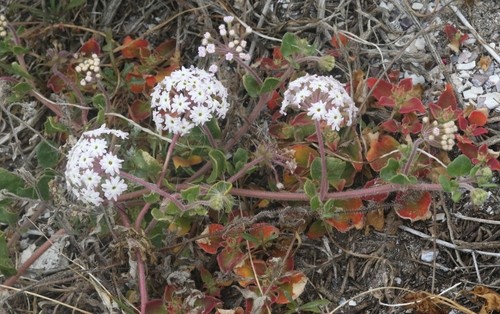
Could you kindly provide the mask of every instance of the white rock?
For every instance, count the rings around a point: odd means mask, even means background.
[[[424,38],[420,37],[419,37],[415,40],[414,44],[417,49],[422,51],[425,50],[426,43]]]
[[[68,265],[68,261],[65,259],[61,253],[65,245],[65,240],[53,243],[51,247],[46,251],[31,265],[29,269],[35,271],[49,271],[63,267]],[[21,263],[25,262],[29,258],[31,257],[33,253],[37,248],[35,244],[32,244],[21,253]]]
[[[392,11],[394,9],[394,5],[392,3],[388,3],[384,1],[381,1],[380,5],[378,6],[381,8],[387,9],[388,11]]]
[[[475,44],[476,40],[476,38],[474,38],[472,34],[469,34],[469,38],[464,41],[463,40],[463,44],[469,46]]]
[[[416,2],[412,4],[412,9],[418,11],[422,9],[425,6],[421,3]]]
[[[500,76],[497,74],[496,74],[489,76],[489,77],[487,82],[493,85],[498,84],[496,83],[500,82]]]
[[[405,71],[403,75],[404,78],[411,78],[413,84],[425,84],[425,79],[423,76],[417,75],[413,73],[410,74],[408,71]]]
[[[496,47],[496,43],[492,42],[488,44],[491,48],[495,49]]]
[[[480,96],[479,98],[478,96],[478,105],[482,107],[486,107],[489,109],[496,109],[494,110],[500,111],[500,92],[492,92]]]
[[[451,74],[451,81],[452,83],[455,87],[457,89],[461,88],[463,86],[462,82],[462,78],[456,73],[452,73],[454,74]]]
[[[422,261],[430,263],[431,262],[437,257],[438,253],[437,251],[431,250],[422,250],[421,255],[421,259]]]
[[[357,302],[354,300],[350,300],[348,303],[349,306],[357,306]]]
[[[484,91],[482,87],[477,87],[473,86],[469,89],[464,91],[463,94],[464,99],[473,99],[478,98],[476,97],[484,92]]]
[[[468,61],[472,54],[469,50],[465,49],[463,52],[462,51],[458,57],[457,63],[466,63]]]
[[[465,79],[469,79],[471,77],[471,73],[467,71],[461,71],[459,74],[460,78]]]
[[[472,87],[472,86],[471,82],[467,81],[462,85],[462,86],[457,89],[458,92],[462,92],[467,89],[471,87]]]
[[[473,61],[472,62],[460,64],[457,64],[456,67],[457,70],[470,70],[475,68],[477,62]]]

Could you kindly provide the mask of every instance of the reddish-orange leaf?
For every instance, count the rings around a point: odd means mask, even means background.
[[[384,193],[382,194],[374,195],[370,196],[366,196],[362,198],[363,200],[379,202],[384,202],[387,198],[389,195],[389,193]],[[379,178],[375,178],[367,182],[364,186],[364,188],[372,187],[380,185],[383,185],[383,181]]]
[[[259,242],[255,243],[250,241],[250,248],[261,246],[270,241],[276,238],[279,234],[279,229],[272,225],[265,223],[258,223],[254,224],[250,227],[249,234]]]
[[[399,108],[399,113],[401,114],[405,114],[413,112],[425,113],[426,110],[421,100],[415,97],[408,100],[404,103],[402,104],[400,110]]]
[[[395,205],[396,212],[401,218],[405,219],[409,219],[413,222],[415,221],[427,219],[431,217],[431,213],[429,209],[431,204],[432,198],[430,192],[426,191],[423,192],[419,191],[412,191],[408,192],[401,192],[396,196]]]
[[[224,226],[219,224],[208,224],[205,228],[201,235],[206,237],[201,238],[195,241],[201,249],[210,254],[216,254],[219,247],[221,247],[223,240],[220,234],[216,234],[224,230]]]
[[[278,304],[286,304],[290,303],[284,292],[286,291],[288,296],[291,296],[291,299],[294,300],[298,298],[303,292],[307,283],[307,278],[302,272],[296,271],[280,279],[279,282],[280,283],[277,290],[277,297],[275,301]]]
[[[323,222],[324,221],[318,220],[314,222],[313,222],[309,228],[309,229],[306,234],[308,238],[314,240],[314,239],[318,239],[325,235],[327,230]]]
[[[245,256],[245,254],[238,248],[240,247],[225,247],[217,256],[217,263],[218,261],[219,268],[223,273],[227,273],[233,270],[234,266],[238,264]]]
[[[389,98],[392,94],[394,86],[390,83],[382,79],[378,80],[377,78],[373,78],[371,77],[366,79],[366,84],[370,89],[374,89],[372,95],[378,100],[379,100],[384,96]]]
[[[135,122],[139,122],[144,120],[150,116],[151,111],[151,107],[149,103],[149,102],[138,99],[136,99],[129,108],[128,113],[129,111],[129,115]]]
[[[349,38],[342,34],[335,34],[330,41],[331,45],[335,48],[338,49],[342,47],[345,47],[349,41]]]
[[[159,54],[162,58],[167,59],[171,57],[174,54],[176,46],[176,40],[174,39],[169,39],[158,45],[154,50],[155,52]]]
[[[468,118],[468,119],[471,124],[475,124],[477,126],[484,126],[487,122],[488,117],[486,113],[484,111],[480,110],[475,110],[471,112]]]
[[[47,87],[50,88],[53,92],[57,94],[61,92],[66,86],[66,85],[65,81],[58,76],[56,75],[52,75],[47,82]]]
[[[453,86],[449,83],[447,83],[444,90],[438,99],[436,105],[443,109],[448,108],[446,107],[451,107],[451,109],[455,110],[457,106],[457,100],[454,91]]]
[[[397,150],[399,146],[399,142],[390,135],[381,135],[377,139],[373,139],[370,144],[370,148],[367,153],[366,156],[367,161],[369,162],[372,169],[376,171],[380,171],[386,164],[389,158],[399,158],[400,154],[398,151],[389,155],[390,156],[381,157],[389,153]]]
[[[162,81],[165,77],[170,75],[173,72],[179,69],[181,67],[177,64],[174,64],[159,70],[156,75],[155,78],[156,82],[158,82]]]
[[[268,108],[272,111],[274,111],[278,109],[281,103],[282,99],[278,92],[275,89],[272,94],[272,96],[271,100],[269,100],[267,104]]]
[[[99,43],[93,38],[92,38],[83,44],[80,50],[80,52],[88,56],[92,55],[93,54],[100,54],[101,51]]]
[[[131,58],[140,57],[141,55],[141,50],[147,49],[150,43],[146,40],[142,39],[133,40],[130,36],[127,36],[124,40],[123,45],[122,54],[124,58]]]
[[[307,115],[307,112],[302,112],[298,114],[290,121],[290,125],[295,126],[305,126],[312,125],[313,123],[313,121],[310,116]]]
[[[258,278],[264,275],[267,269],[267,265],[266,265],[265,261],[258,259],[253,259],[251,262],[249,258],[246,258],[233,267],[233,272],[240,277],[238,282],[242,287],[246,287],[250,284],[254,283],[256,277]],[[253,262],[253,267],[251,266]],[[253,272],[255,268],[255,273]]]
[[[320,154],[315,150],[307,145],[303,144],[298,144],[291,147],[291,148],[294,152],[294,157],[296,161],[298,166],[305,167],[309,167],[312,160]]]
[[[349,199],[347,200],[339,200],[334,203],[337,209],[333,218],[325,219],[325,222],[332,226],[336,229],[341,232],[346,232],[353,228],[359,229],[363,228],[364,224],[364,213],[358,210],[363,205],[361,199]]]

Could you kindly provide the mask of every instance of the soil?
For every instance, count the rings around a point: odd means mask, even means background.
[[[320,309],[321,313],[463,313],[457,309],[429,300],[412,305],[412,301],[428,293],[454,300],[473,312],[479,312],[484,302],[467,292],[481,285],[500,292],[500,191],[492,188],[490,199],[482,207],[474,207],[466,200],[454,204],[443,194],[433,194],[433,219],[413,223],[396,217],[390,203],[383,209],[385,225],[377,231],[370,227],[345,233],[333,232],[321,239],[311,240],[302,235],[295,252],[295,266],[308,277],[308,283],[298,302],[302,304],[320,299],[327,299],[331,304]],[[452,54],[440,30],[445,23],[452,23],[464,32],[470,33],[448,6],[429,12],[408,10],[416,1],[384,1],[392,10],[380,9],[380,1],[369,0],[333,1],[290,0],[264,1],[223,0],[211,1],[164,1],[88,0],[81,9],[61,23],[76,24],[100,31],[111,29],[117,39],[130,35],[144,35],[152,44],[176,37],[184,64],[206,67],[206,61],[197,58],[197,48],[204,32],[217,27],[221,17],[232,13],[257,31],[250,49],[254,56],[268,56],[285,32],[294,32],[314,43],[320,52],[331,48],[329,42],[338,30],[347,30],[368,43],[356,42],[345,53],[350,57],[350,64],[340,57],[332,74],[346,83],[354,70],[359,68],[371,75],[380,75],[390,69],[425,76],[425,88],[431,91],[441,91],[448,76],[437,79],[428,75],[438,64],[430,49],[404,53],[394,43],[401,37],[413,38],[420,31],[429,37],[439,56],[447,57]],[[110,237],[101,239],[82,226],[72,226],[70,222],[86,215],[105,221],[105,216],[95,211],[84,211],[58,191],[60,199],[49,204],[36,217],[37,203],[19,202],[23,216],[36,218],[23,229],[19,244],[19,253],[33,243],[40,245],[44,241],[42,234],[51,234],[59,223],[69,230],[62,253],[75,262],[48,273],[41,270],[22,281],[22,288],[77,306],[93,313],[107,313],[97,281],[115,295],[133,294],[137,284],[127,276],[130,261],[126,251],[127,243],[114,242]],[[500,1],[452,1],[487,43],[495,43],[500,54]],[[42,129],[41,119],[32,123],[33,130],[21,127],[17,139],[0,144],[1,166],[10,170],[33,171],[33,142]],[[207,269],[215,265],[214,259],[199,254],[185,259],[171,252],[159,251],[148,262],[149,271],[157,286],[150,290],[151,297],[160,297],[167,278],[184,270],[189,271],[195,262],[207,263]],[[45,313],[66,313],[66,309],[20,294],[12,294],[2,301],[4,311],[11,313],[36,313],[43,307]],[[48,31],[38,40],[33,39],[37,53],[52,46],[55,39],[68,50],[75,50],[87,37],[61,28]],[[7,9],[8,5],[24,4],[41,10],[49,1],[6,1],[6,6],[0,9],[13,22],[37,21],[25,7]],[[223,294],[224,308],[242,304],[241,292],[229,287]],[[246,99],[232,113],[236,121],[248,112],[251,101]],[[10,133],[18,123],[9,123],[4,119],[0,137]],[[491,130],[498,130],[498,111],[490,112]],[[266,126],[258,125],[247,141],[254,141]],[[449,2],[444,0],[420,0],[424,7]],[[87,279],[77,265],[82,265],[96,280]],[[242,93],[241,86],[236,82],[231,87],[234,93]],[[63,181],[54,181],[55,189],[64,189]],[[476,41],[471,48],[487,53]],[[453,67],[444,65],[447,76],[454,72]],[[276,217],[269,217],[266,222],[281,224]],[[286,306],[275,308],[276,313],[286,313]],[[185,279],[189,282],[199,286],[198,278]],[[499,152],[498,140],[489,147]],[[432,98],[434,94],[430,92],[425,96]],[[46,25],[56,21],[45,21]]]

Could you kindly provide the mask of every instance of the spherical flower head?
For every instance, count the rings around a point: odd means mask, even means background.
[[[183,68],[173,72],[170,76],[166,77],[153,88],[152,95],[151,106],[153,110],[153,121],[155,122],[157,130],[161,130],[182,135],[188,134],[193,127],[203,125],[215,116],[219,118],[224,118],[229,106],[227,99],[228,93],[226,88],[215,78],[214,74],[195,67],[187,68]]]
[[[314,120],[319,121],[325,121],[333,130],[338,131],[341,127],[351,125],[358,110],[355,106],[354,102],[347,93],[342,84],[331,76],[322,76],[305,74],[306,75],[295,80],[289,84],[288,88],[285,92],[280,112],[286,116],[286,107],[293,107],[299,110],[304,111]]]
[[[112,136],[122,139],[128,138],[128,133],[112,129],[108,129],[104,124],[98,129],[84,132],[77,142],[68,153],[68,160],[65,173],[68,189],[76,198],[84,203],[99,206],[105,199],[116,201],[118,196],[127,190],[127,184],[119,176],[123,160],[119,159],[114,152],[114,147],[110,146]]]

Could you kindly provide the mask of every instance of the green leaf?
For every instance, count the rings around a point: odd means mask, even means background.
[[[346,162],[340,159],[333,157],[326,157],[326,166],[328,182],[329,181],[342,179],[342,174],[346,166]],[[311,178],[313,179],[320,180],[322,175],[321,168],[321,157],[316,157],[313,161],[311,165]]]
[[[243,77],[243,84],[245,88],[245,89],[251,97],[255,97],[259,96],[260,89],[260,85],[259,84],[252,75],[246,74]]]
[[[67,10],[68,10],[79,7],[85,4],[86,0],[71,0],[65,8]]]
[[[28,48],[21,46],[13,46],[11,50],[13,54],[18,55],[27,54],[30,50]]]
[[[19,63],[15,62],[12,62],[10,68],[13,74],[18,75],[26,79],[31,80],[34,78],[20,66]]]
[[[100,110],[104,110],[106,107],[106,100],[105,96],[101,93],[98,93],[92,97],[92,102],[95,108],[99,109]]]
[[[56,144],[51,141],[41,141],[37,146],[35,150],[36,152],[36,156],[39,167],[44,168],[52,168],[57,165],[60,157],[59,151],[55,148]]]
[[[464,155],[460,155],[451,162],[447,167],[447,171],[450,176],[456,177],[468,175],[472,168],[472,163],[470,159],[466,156]]]
[[[381,169],[380,174],[381,179],[385,181],[390,182],[391,178],[393,178],[397,173],[400,168],[400,163],[393,158],[390,158],[385,166]]]
[[[222,135],[222,133],[220,127],[218,123],[218,119],[216,118],[214,118],[210,120],[205,124],[211,133],[213,138],[216,139],[220,139]]]
[[[68,133],[68,130],[66,126],[59,122],[55,121],[55,117],[48,117],[44,125],[45,132],[50,135],[52,134],[61,133]]]
[[[304,190],[306,194],[310,199],[316,195],[317,195],[317,188],[311,180],[307,179],[304,185]]]
[[[186,189],[181,191],[181,195],[182,199],[183,199],[190,203],[196,201],[198,198],[200,190],[200,188],[197,184],[196,186],[192,186]]]
[[[226,168],[226,159],[224,154],[221,150],[212,149],[208,154],[212,164],[212,171],[210,175],[207,179],[207,183],[212,183],[216,181],[224,172]]]
[[[311,210],[316,211],[317,211],[321,208],[322,204],[319,198],[319,195],[316,195],[311,198],[309,203],[310,203]]]
[[[0,190],[6,189],[8,192],[17,194],[17,191],[23,189],[24,187],[24,181],[20,178],[19,177],[3,168],[0,168]]]
[[[308,311],[314,313],[320,313],[322,312],[320,308],[318,307],[323,306],[325,306],[331,303],[329,302],[331,301],[324,299],[320,300],[317,300],[310,302],[307,303],[300,306],[299,305],[299,310],[302,311]]]
[[[280,49],[284,58],[290,57],[294,53],[298,52],[298,48],[297,43],[298,38],[295,34],[287,32],[283,37]]]
[[[0,272],[5,276],[9,277],[15,275],[17,271],[16,270],[9,256],[9,255],[6,238],[5,234],[2,232],[0,232]]]
[[[248,151],[240,147],[239,147],[235,153],[233,154],[234,172],[236,172],[240,170],[248,161],[249,155]]]
[[[143,196],[143,198],[145,202],[150,203],[156,203],[160,201],[160,195],[154,192],[151,192]]]
[[[280,79],[273,77],[269,77],[265,79],[260,90],[260,94],[262,94],[270,92],[276,89],[277,88],[279,83],[280,83]]]
[[[11,226],[15,226],[17,224],[19,217],[18,219],[18,214],[14,212],[11,212],[8,207],[8,203],[11,201],[5,200],[1,202],[0,203],[0,222],[3,223],[7,224]]]
[[[23,96],[30,92],[32,89],[31,85],[26,82],[19,82],[19,83],[15,85],[12,89],[18,96]]]
[[[134,154],[130,160],[131,164],[130,167],[130,171],[135,175],[141,178],[150,179],[155,180],[161,170],[161,166],[158,161],[154,158],[147,152],[140,149],[136,151],[135,150]]]
[[[456,202],[460,201],[461,197],[462,197],[462,193],[458,190],[451,192],[451,199],[454,201],[452,202],[458,203]]]

